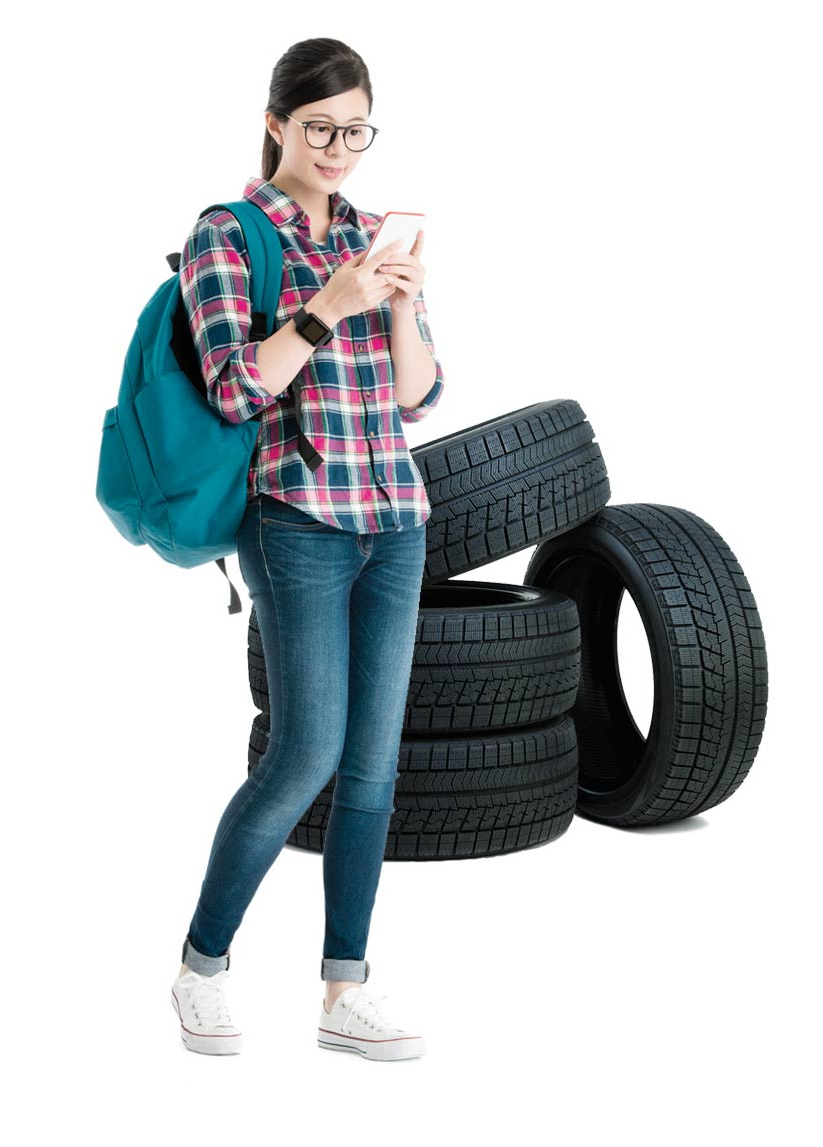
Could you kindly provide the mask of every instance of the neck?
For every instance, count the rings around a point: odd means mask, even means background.
[[[331,194],[322,192],[307,186],[298,180],[285,173],[281,175],[278,170],[269,181],[286,194],[293,198],[308,216],[311,223],[317,226],[322,226],[331,223]]]

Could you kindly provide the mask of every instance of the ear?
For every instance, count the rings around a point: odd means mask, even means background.
[[[276,144],[281,147],[283,146],[283,142],[275,135],[275,129],[280,129],[280,124],[276,117],[271,113],[267,111],[265,115],[266,128]]]

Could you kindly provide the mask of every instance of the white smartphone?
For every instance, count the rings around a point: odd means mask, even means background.
[[[410,253],[416,239],[418,231],[425,228],[426,217],[424,213],[390,211],[385,214],[366,252],[363,262],[385,247],[398,240],[402,240],[403,246],[398,249],[405,253]]]

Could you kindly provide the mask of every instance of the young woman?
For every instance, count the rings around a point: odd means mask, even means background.
[[[250,341],[249,263],[242,230],[233,215],[217,207],[198,220],[181,254],[181,287],[212,406],[231,422],[260,416],[260,436],[248,477],[248,505],[237,539],[240,569],[256,608],[270,691],[270,733],[267,750],[228,804],[218,825],[172,993],[184,1044],[193,1051],[217,1054],[239,1052],[242,1036],[230,1019],[224,994],[231,941],[255,892],[297,822],[336,772],[334,795],[324,845],[325,934],[320,972],[326,986],[318,1030],[318,1045],[387,1060],[424,1054],[424,1039],[385,1018],[377,995],[364,987],[370,968],[364,954],[388,833],[416,630],[430,507],[425,486],[409,452],[401,422],[423,418],[441,398],[444,377],[431,340],[423,295],[422,230],[409,253],[385,246],[365,260],[365,251],[383,216],[355,209],[339,190],[375,139],[370,78],[361,56],[337,39],[319,38],[292,45],[274,68],[266,114],[262,179],[250,178],[243,197],[260,206],[279,233],[285,266],[273,334],[261,341]],[[290,925],[282,920],[279,931],[285,943]]]

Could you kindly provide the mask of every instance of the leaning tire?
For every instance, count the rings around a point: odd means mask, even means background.
[[[570,398],[534,404],[416,447],[411,452],[427,488],[432,511],[427,522],[427,555],[423,578],[427,582],[438,582],[481,566],[565,532],[596,514],[609,501],[610,489],[606,468],[599,445],[580,405]]]
[[[498,730],[521,725],[543,723],[568,711],[576,700],[580,663],[580,631],[575,601],[563,594],[520,585],[457,579],[422,588],[415,643],[402,735],[429,735],[476,730]],[[255,607],[251,611],[248,639],[249,682],[254,702],[265,714],[270,712],[268,680]]]
[[[440,740],[401,741],[394,801],[384,859],[417,861],[461,859],[506,853],[546,843],[565,833],[574,816],[577,791],[577,753],[574,723],[568,714],[541,727],[503,732],[483,737],[456,737]],[[335,777],[318,795],[287,838],[287,843],[309,851],[322,853],[335,785]],[[261,713],[254,719],[249,746],[249,774],[268,744],[269,718]]]
[[[608,507],[578,529],[541,544],[530,560],[524,582],[571,596],[578,606],[582,645],[580,683],[572,712],[578,737],[579,789],[576,812],[589,819],[617,826],[656,824],[687,818],[725,802],[746,779],[761,741],[767,706],[767,661],[762,623],[748,582],[730,547],[706,521],[689,511],[665,505],[635,504]],[[632,595],[650,644],[654,675],[654,708],[647,738],[642,737],[626,704],[617,663],[616,634],[619,604],[625,589]]]

